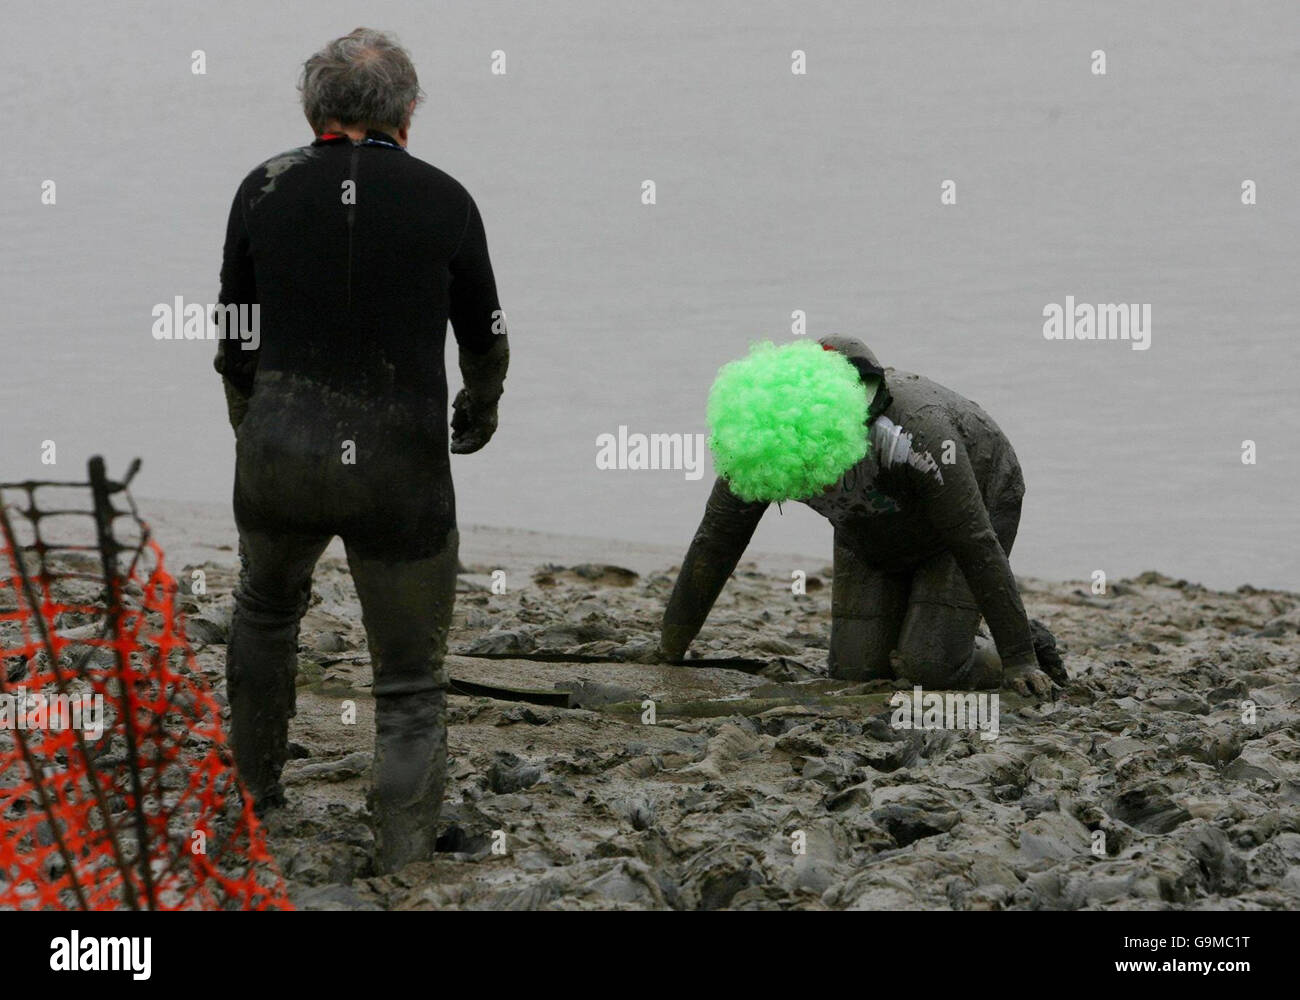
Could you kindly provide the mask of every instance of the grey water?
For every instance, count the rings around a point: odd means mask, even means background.
[[[712,473],[597,469],[596,438],[603,433],[705,433],[704,404],[716,369],[758,339],[790,340],[796,310],[811,337],[837,333],[863,338],[886,364],[925,374],[982,403],[1017,446],[1029,489],[1012,565],[1022,574],[1083,580],[1099,568],[1112,578],[1152,568],[1221,588],[1249,584],[1300,589],[1296,377],[1300,143],[1300,7],[1294,3],[780,2],[496,2],[306,3],[4,3],[8,47],[0,82],[7,151],[0,172],[0,479],[81,476],[89,454],[105,453],[113,471],[142,456],[138,496],[228,502],[234,447],[209,343],[153,339],[154,304],[214,301],[226,214],[239,179],[268,155],[311,141],[293,88],[301,61],[327,40],[364,23],[395,32],[412,53],[428,99],[415,116],[410,151],[460,178],[480,203],[511,332],[513,363],[497,436],[484,452],[454,459],[460,522],[662,543],[685,549],[702,511]],[[1070,295],[1078,302],[1151,304],[1151,343],[1045,340],[1043,308]],[[768,513],[753,548],[829,559],[830,529],[797,503]],[[943,182],[955,182],[956,204],[940,204]],[[1257,204],[1242,204],[1243,181],[1255,182]],[[641,203],[644,180],[655,181],[656,204]],[[55,442],[56,466],[41,464],[45,441]],[[56,204],[41,203],[44,181],[55,181]],[[792,73],[793,50],[805,52],[806,73]],[[1105,51],[1106,74],[1094,74],[1094,50]],[[505,74],[491,72],[495,51],[505,53]]]

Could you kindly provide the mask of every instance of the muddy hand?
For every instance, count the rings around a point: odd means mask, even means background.
[[[1050,697],[1053,690],[1053,683],[1049,676],[1036,666],[1026,666],[1018,668],[1008,667],[1004,669],[1002,687],[1016,692],[1026,697]]]
[[[687,650],[695,636],[694,630],[674,624],[664,622],[661,631],[661,638],[657,648],[659,659],[655,662],[670,663],[685,659]]]
[[[669,662],[659,644],[646,642],[644,645],[638,644],[634,650],[630,646],[622,658],[627,662],[648,665],[655,665]]]
[[[469,454],[480,450],[492,437],[497,427],[497,404],[479,405],[467,389],[461,389],[453,403],[453,416],[451,422],[452,436],[450,451],[456,454]]]

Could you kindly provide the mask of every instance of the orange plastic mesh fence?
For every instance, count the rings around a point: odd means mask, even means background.
[[[267,850],[264,834],[239,783],[221,727],[220,710],[186,642],[176,585],[123,483],[105,480],[102,463],[92,459],[90,483],[0,483],[0,837],[0,907],[23,909],[289,909],[285,886]],[[58,493],[73,495],[70,503],[49,499]],[[114,498],[125,499],[129,510],[114,507]]]

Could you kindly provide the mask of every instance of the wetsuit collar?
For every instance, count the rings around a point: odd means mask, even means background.
[[[392,136],[379,130],[369,129],[364,139],[355,144],[359,146],[378,146],[393,149],[403,152],[407,152]],[[313,142],[312,146],[332,145],[351,141],[350,137],[344,133],[332,132],[320,133]]]
[[[869,404],[867,422],[871,422],[891,405],[893,395],[889,392],[885,369],[871,358],[848,356],[848,360],[858,371],[861,379],[865,382],[870,378],[877,379],[877,388]]]
[[[378,130],[367,130],[366,137],[361,143],[361,145],[374,145],[381,146],[405,152],[404,147],[399,143],[389,134]]]

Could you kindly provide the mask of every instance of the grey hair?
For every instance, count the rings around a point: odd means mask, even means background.
[[[398,129],[409,124],[409,108],[413,100],[418,104],[425,97],[408,54],[392,36],[380,31],[359,27],[347,35],[332,41],[304,63],[298,85],[305,115],[315,132],[321,133],[332,120],[343,126],[368,126]]]

